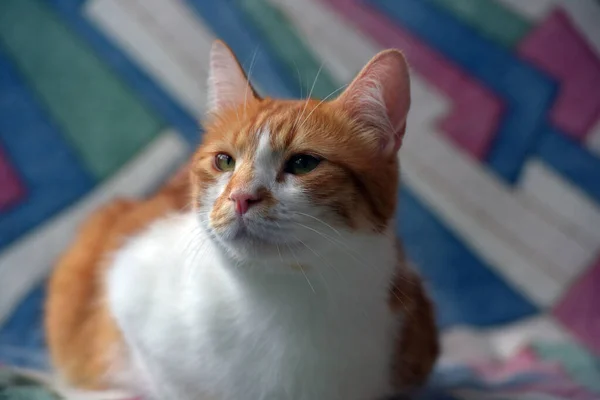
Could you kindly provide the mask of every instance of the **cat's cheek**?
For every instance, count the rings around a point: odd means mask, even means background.
[[[292,178],[288,178],[286,181],[279,185],[274,191],[274,195],[279,201],[281,211],[286,213],[303,212],[309,212],[312,205],[310,197],[303,188],[300,182],[296,179]]]
[[[191,181],[193,201],[193,207],[202,207],[206,206],[208,198],[213,187],[218,184],[219,174],[214,171],[213,167],[205,162],[197,162],[192,171]]]
[[[200,205],[201,219],[211,226],[216,225],[220,226],[220,225],[224,224],[228,214],[227,205],[223,200],[223,196],[228,183],[231,177],[231,173],[222,173],[215,178],[211,185],[208,185],[204,191],[198,194],[197,203]]]
[[[309,200],[312,210],[311,215],[327,221],[329,224],[342,225],[350,229],[355,229],[357,224],[355,214],[361,210],[360,203],[356,194],[356,188],[353,181],[348,173],[342,168],[334,165],[328,164],[315,174],[308,176],[302,178],[300,184],[305,195]]]

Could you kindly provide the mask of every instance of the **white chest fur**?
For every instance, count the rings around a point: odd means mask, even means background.
[[[392,241],[389,237],[343,237],[345,250],[325,244],[310,256],[300,254],[298,262],[306,267],[305,274],[286,265],[279,265],[280,273],[253,265],[237,265],[197,228],[193,214],[184,214],[160,221],[132,241],[116,254],[106,280],[109,306],[124,335],[127,348],[127,374],[133,374],[134,389],[146,392],[150,397],[163,400],[213,399],[224,400],[373,400],[390,393],[389,376],[392,350],[399,324],[387,305],[388,287],[395,263]]]

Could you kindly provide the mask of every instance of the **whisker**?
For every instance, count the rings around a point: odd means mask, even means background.
[[[336,239],[317,230],[297,222],[293,222],[298,225],[314,232],[320,235],[331,242],[331,243],[347,250],[346,253],[361,265],[367,267],[369,266],[363,261],[359,259],[354,255],[351,253],[351,249],[346,245],[343,243],[336,240]]]
[[[257,46],[253,54],[250,67],[249,70],[247,80],[247,84],[245,89],[244,98],[244,118],[246,118],[247,97],[248,90],[251,84],[250,82],[251,78],[252,71],[254,66],[256,57],[258,50],[258,46]]]
[[[322,62],[318,70],[312,85],[309,93],[307,97],[307,100],[310,100],[311,96],[317,81],[320,74],[324,66],[324,62]]]
[[[303,98],[303,86],[301,76],[299,69],[295,60],[293,60],[293,62],[297,72],[298,82],[299,80],[300,94],[300,98]]]
[[[189,282],[194,280],[195,276],[198,271],[196,260],[198,256],[203,250],[206,243],[204,242],[198,242],[193,254],[190,259],[188,266],[188,269],[185,275],[185,281]]]
[[[187,255],[190,248],[196,241],[199,237],[201,227],[195,227],[190,233],[191,236],[187,238],[187,242],[185,246],[184,245],[183,254],[184,256]]]
[[[299,262],[297,258],[290,245],[288,243],[287,246],[295,260],[297,265],[301,271],[313,293],[316,293],[314,288],[308,277],[305,272],[302,266]]]
[[[330,265],[329,264],[324,258],[313,249],[309,246],[303,241],[295,235],[291,235],[309,250],[318,258],[325,264],[330,266],[337,274],[337,270]],[[316,268],[317,272],[320,276],[321,277],[323,282],[327,289],[329,289],[329,287],[327,283],[325,278],[318,268]]]
[[[280,259],[282,263],[284,262],[280,248],[278,243],[276,243],[276,245]]]
[[[348,281],[346,275],[340,274],[338,270],[323,257],[320,255],[303,241],[294,235],[292,236],[312,252],[316,256],[326,265],[330,267],[337,273],[339,277],[345,281],[346,286],[348,286]],[[327,290],[331,290],[325,278],[317,267],[317,271],[322,279],[323,283]],[[371,318],[367,312],[364,306],[361,307],[359,306],[361,312],[369,319]]]
[[[309,113],[304,120],[298,129],[300,129],[304,124],[310,117],[315,110],[332,96],[337,93],[341,90],[345,88],[348,84],[345,84],[340,87],[321,100]]]
[[[191,237],[188,238],[188,242],[185,246],[183,250],[183,254],[185,255],[188,251],[190,246],[200,237],[201,229],[202,231],[202,227],[198,224],[192,229],[190,233]],[[207,215],[209,213],[199,213],[195,215],[199,217],[199,223],[205,223],[208,221],[200,219],[203,215]]]
[[[294,123],[294,126],[298,125],[297,124],[302,118],[303,117],[309,102],[316,83],[322,69],[325,63],[321,63],[312,85],[305,102],[301,113]],[[303,122],[300,124],[303,125]]]
[[[394,296],[402,305],[402,306],[406,308],[406,303],[398,296],[397,291],[398,291],[404,295],[404,292],[400,290],[396,284],[392,281],[390,281],[392,290],[391,291]]]
[[[344,243],[339,241],[336,239],[324,233],[312,228],[297,222],[293,222],[298,225],[314,232],[318,234],[328,240],[333,244],[337,246],[346,250],[345,253],[355,260],[358,264],[364,267],[368,268],[369,266],[365,261],[360,259],[355,255],[353,254],[353,250]]]
[[[315,229],[295,221],[291,221],[294,223],[309,230],[314,232],[331,241],[332,243],[337,244],[345,248],[349,251],[353,250],[345,244],[346,243],[341,242],[334,238],[326,234]],[[361,261],[359,260],[357,259],[357,261]]]
[[[346,254],[351,257],[361,265],[368,268],[370,266],[365,261],[358,258],[359,255],[353,251],[354,250],[344,243],[318,230],[297,222],[293,221],[293,223],[311,231],[318,234],[328,240],[335,245],[346,250]],[[402,276],[397,277],[410,283],[410,280]]]
[[[311,282],[305,272],[301,264],[298,264],[298,266],[300,269],[307,282],[310,287],[312,291],[312,292],[316,294],[316,292]]]
[[[332,230],[339,236],[341,236],[340,232],[329,224],[318,218],[314,216],[307,214],[299,212],[294,212],[294,214],[296,214],[308,217],[313,219],[321,223],[326,226]]]

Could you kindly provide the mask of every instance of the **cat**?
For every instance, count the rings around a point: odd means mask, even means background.
[[[83,224],[75,241],[58,262],[49,284],[45,323],[51,357],[57,370],[72,385],[88,389],[123,388],[150,399],[285,400],[376,400],[424,384],[440,352],[433,308],[419,277],[408,266],[393,229],[399,182],[398,151],[403,140],[410,101],[409,71],[403,55],[394,49],[379,52],[336,99],[327,101],[262,99],[248,80],[233,52],[222,42],[217,40],[211,49],[208,109],[203,140],[187,167],[150,198],[144,200],[118,199],[98,210]]]

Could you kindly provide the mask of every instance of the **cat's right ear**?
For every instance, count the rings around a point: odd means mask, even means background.
[[[208,113],[217,113],[226,109],[237,107],[259,98],[256,92],[249,82],[243,69],[239,62],[229,47],[223,42],[219,40],[215,40],[212,46],[210,57],[210,70],[208,82]]]

